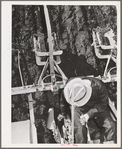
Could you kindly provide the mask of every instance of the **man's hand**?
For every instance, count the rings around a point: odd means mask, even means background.
[[[82,115],[80,117],[80,121],[82,125],[86,125],[85,124],[89,119],[89,115],[87,114]]]
[[[61,121],[64,117],[63,115],[59,114],[57,118],[59,120],[57,121]]]

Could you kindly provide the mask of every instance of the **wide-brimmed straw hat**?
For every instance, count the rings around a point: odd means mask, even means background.
[[[91,96],[92,92],[91,83],[90,81],[86,79],[82,80],[81,78],[75,78],[71,80],[66,84],[66,86],[64,88],[64,96],[66,100],[70,105],[74,104],[74,105],[79,107],[85,105],[89,100]]]

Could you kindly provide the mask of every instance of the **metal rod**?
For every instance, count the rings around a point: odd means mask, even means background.
[[[72,103],[72,145],[74,142],[74,109],[75,107]]]
[[[72,106],[71,112],[72,110],[71,114],[72,120],[72,145],[74,142],[74,107],[75,109],[74,100],[74,88],[72,91],[72,98],[73,96],[72,101],[72,105],[71,108]]]
[[[41,85],[41,82],[43,78],[45,72],[46,72],[48,65],[49,63],[47,58],[47,60],[45,66],[44,66],[40,76],[38,80],[38,85]]]
[[[18,66],[20,75],[22,86],[24,86],[24,82],[22,76],[20,65],[20,54],[19,56],[20,51],[18,49]]]
[[[51,81],[53,85],[57,82],[56,81],[54,70],[54,66],[53,55],[53,49],[52,38],[51,27],[50,23],[48,10],[46,5],[44,5],[44,10],[46,22],[48,37],[49,51],[49,57],[50,67]]]
[[[61,69],[57,64],[55,60],[54,63],[57,69],[61,75],[64,80],[67,81],[68,79],[65,75],[63,71]]]
[[[107,69],[110,61],[111,59],[111,53],[109,58],[108,58],[106,66],[104,72],[103,76],[106,77],[107,75],[107,70],[109,69]]]

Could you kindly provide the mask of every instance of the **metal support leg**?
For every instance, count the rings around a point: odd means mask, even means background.
[[[37,144],[37,133],[35,125],[34,113],[33,104],[33,100],[31,92],[28,96],[29,108],[30,117],[31,127],[30,125],[31,129],[30,136],[32,137],[30,138],[32,143],[35,144]]]

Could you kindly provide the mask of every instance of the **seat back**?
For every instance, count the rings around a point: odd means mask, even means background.
[[[50,52],[46,52],[48,51],[44,48],[46,47],[44,45],[43,47],[44,43],[43,44],[41,47],[40,44],[38,40],[38,36],[37,38],[37,40],[35,36],[33,36],[34,46],[34,50],[33,50],[35,53],[36,61],[37,65],[42,66],[46,64],[47,58],[49,58],[50,54]],[[60,56],[62,53],[62,51],[61,50],[55,51],[54,49],[53,55],[54,59],[58,65],[59,64],[61,63],[61,59]]]

